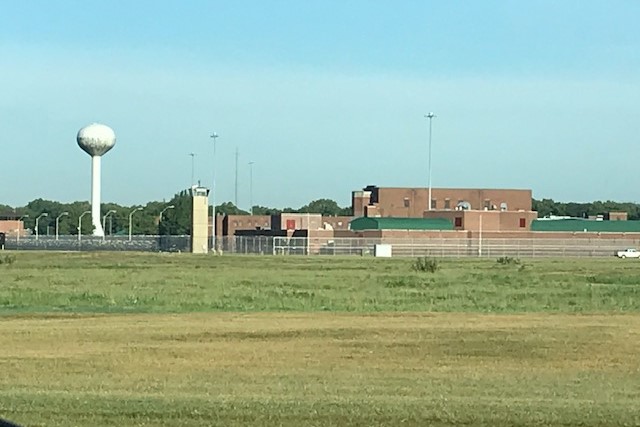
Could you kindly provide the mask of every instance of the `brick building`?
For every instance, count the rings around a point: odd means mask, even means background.
[[[532,210],[532,191],[525,189],[472,189],[432,188],[430,209],[428,205],[429,192],[428,188],[403,188],[368,186],[362,190],[352,192],[352,206],[355,217],[431,218],[443,218],[451,221],[455,230],[518,231],[527,231],[538,214]]]
[[[4,220],[0,220],[0,233],[3,233],[8,236],[15,235],[25,236],[27,233],[24,227],[24,223],[22,220],[14,219],[6,219]]]
[[[532,211],[532,191],[525,189],[470,189],[432,188],[431,210],[440,211],[450,211],[462,209],[469,210],[512,211]],[[354,216],[411,217],[417,218],[423,217],[425,212],[430,210],[428,204],[429,190],[425,188],[403,188],[368,186],[362,190],[352,192],[352,205]]]

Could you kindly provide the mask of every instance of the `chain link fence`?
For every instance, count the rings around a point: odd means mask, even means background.
[[[404,257],[427,256],[446,257],[593,257],[612,256],[615,251],[629,247],[640,247],[640,239],[575,238],[571,239],[531,238],[526,239],[506,238],[492,238],[488,239],[468,238],[455,239],[449,238],[399,239],[381,238],[297,238],[256,236],[256,237],[241,236],[222,239],[221,245],[224,252],[244,254],[299,255],[330,255],[341,256],[346,255],[373,256],[377,244],[391,244],[393,256]]]
[[[108,236],[104,237],[83,236],[79,239],[75,236],[64,235],[57,238],[52,236],[29,236],[25,237],[11,236],[6,236],[4,248],[10,250],[47,250],[70,251],[117,251],[182,252],[190,250],[190,236],[132,236],[131,240],[126,236]]]
[[[276,255],[374,256],[376,244],[391,244],[393,256],[400,257],[432,256],[437,257],[591,257],[612,256],[615,251],[630,247],[640,247],[640,239],[612,238],[607,237],[564,239],[536,238],[521,239],[513,238],[490,238],[486,239],[470,238],[431,238],[409,239],[373,238],[318,238],[255,236],[236,236],[217,239],[218,253]],[[56,238],[51,236],[5,237],[4,248],[10,250],[106,251],[190,252],[190,235],[174,236],[132,236],[131,241],[127,236],[108,236],[104,238],[89,236],[60,236]]]

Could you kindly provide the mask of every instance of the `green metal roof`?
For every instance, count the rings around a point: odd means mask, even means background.
[[[350,228],[355,231],[370,230],[388,230],[392,229],[397,230],[453,230],[453,225],[450,220],[442,218],[407,218],[385,217],[363,217],[355,219],[350,222]]]
[[[577,219],[539,220],[534,220],[531,225],[531,231],[564,232],[640,232],[640,221],[621,221],[616,220],[612,221],[606,220],[592,220],[575,218]]]

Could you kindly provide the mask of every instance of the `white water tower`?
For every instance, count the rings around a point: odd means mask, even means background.
[[[100,175],[101,177],[101,156],[110,150],[115,145],[116,139],[114,131],[109,127],[103,124],[93,123],[79,130],[77,136],[77,142],[80,147],[92,157],[91,210],[93,228],[93,236],[104,236],[104,231],[100,220],[101,190]]]

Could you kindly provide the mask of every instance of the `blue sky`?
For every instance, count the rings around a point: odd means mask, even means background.
[[[372,183],[381,186],[427,186],[428,123],[423,114],[433,110],[432,179],[433,187],[532,188],[534,197],[570,201],[612,200],[640,202],[638,180],[640,96],[640,2],[635,1],[410,1],[345,0],[341,1],[147,1],[3,1],[0,16],[0,138],[2,149],[0,202],[18,207],[38,197],[66,202],[90,199],[90,159],[74,142],[78,128],[95,121],[112,126],[119,140],[102,162],[102,199],[128,205],[166,199],[191,184],[191,152],[195,153],[195,177],[210,186],[215,163],[219,202],[235,200],[235,153],[238,149],[238,205],[249,208],[249,161],[253,164],[253,203],[277,207],[298,207],[318,198],[331,198],[344,206],[350,204],[350,192]],[[219,133],[215,162],[210,133]]]

